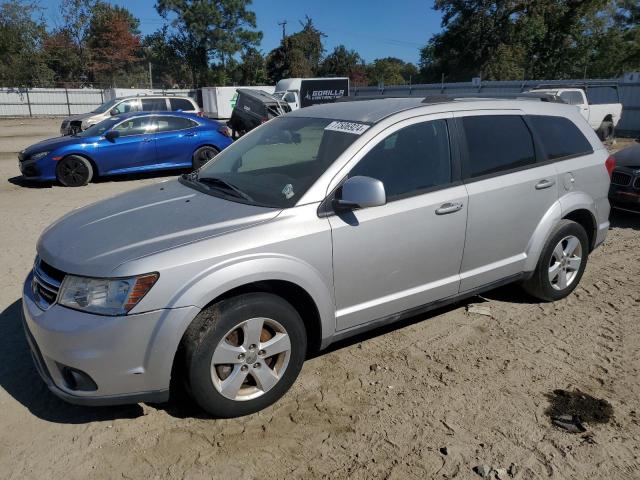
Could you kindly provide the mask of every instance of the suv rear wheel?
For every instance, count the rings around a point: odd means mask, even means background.
[[[228,418],[250,414],[269,406],[285,394],[297,377],[302,367],[306,353],[306,332],[301,318],[296,310],[282,298],[268,293],[248,293],[224,300],[204,309],[189,328],[185,336],[184,348],[188,390],[193,398],[202,408],[215,417]]]
[[[553,230],[543,250],[534,273],[532,277],[524,283],[524,287],[527,292],[535,297],[545,301],[553,301],[561,299],[569,295],[577,286],[582,276],[587,263],[589,250],[588,237],[583,227],[578,223],[568,220],[562,220]]]

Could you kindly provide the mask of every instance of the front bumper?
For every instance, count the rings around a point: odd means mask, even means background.
[[[615,208],[640,213],[640,189],[625,188],[612,185],[609,194],[609,199],[612,207]]]
[[[118,317],[100,316],[73,310],[54,304],[44,311],[35,304],[31,288],[31,273],[23,289],[23,317],[26,336],[38,371],[50,390],[59,397],[71,403],[86,405],[112,405],[142,402],[163,402],[168,400],[172,364],[182,333],[178,326],[189,322],[200,310],[196,307],[157,310],[149,312]],[[65,368],[80,371],[90,377],[97,387],[91,391],[79,390],[70,385],[65,374]]]

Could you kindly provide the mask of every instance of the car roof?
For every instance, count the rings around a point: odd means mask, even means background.
[[[522,94],[514,98],[487,98],[483,97],[455,98],[443,96],[392,98],[381,98],[356,101],[357,97],[352,101],[346,100],[334,103],[328,103],[299,109],[287,114],[286,116],[317,118],[369,123],[374,124],[394,115],[412,110],[422,109],[424,114],[467,110],[510,109],[537,112],[555,112],[560,115],[570,111],[567,107],[574,109],[576,108],[567,104],[547,101],[542,97],[538,98]]]
[[[115,100],[141,99],[170,98],[186,99],[192,101],[190,102],[196,103],[191,97],[183,96],[185,95],[167,94],[163,95],[159,94],[139,94],[137,95],[131,95],[120,97],[115,98]]]

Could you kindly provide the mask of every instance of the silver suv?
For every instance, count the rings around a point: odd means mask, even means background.
[[[78,133],[112,116],[130,112],[145,111],[180,111],[200,115],[204,114],[193,98],[177,96],[166,96],[138,95],[140,96],[121,97],[113,99],[102,104],[96,110],[83,114],[74,115],[63,119],[60,129],[61,136],[70,135]]]
[[[518,280],[536,298],[549,302],[569,295],[581,279],[590,252],[604,241],[609,225],[608,190],[613,163],[595,133],[573,106],[521,100],[459,100],[432,102],[415,99],[384,99],[307,107],[266,123],[239,140],[198,171],[175,180],[148,186],[71,212],[45,230],[38,243],[36,262],[24,285],[23,304],[26,331],[40,374],[54,393],[69,402],[94,405],[168,400],[171,380],[185,383],[196,402],[215,417],[234,417],[258,411],[279,399],[295,381],[307,354],[345,337]]]

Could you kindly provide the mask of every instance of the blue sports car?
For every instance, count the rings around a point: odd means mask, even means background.
[[[229,129],[221,123],[191,114],[176,112],[160,113],[139,112],[114,116],[75,135],[55,138],[43,141],[29,147],[19,153],[19,167],[25,179],[45,181],[57,180],[65,186],[83,186],[97,176],[101,176],[177,168],[199,168],[232,142]]]

